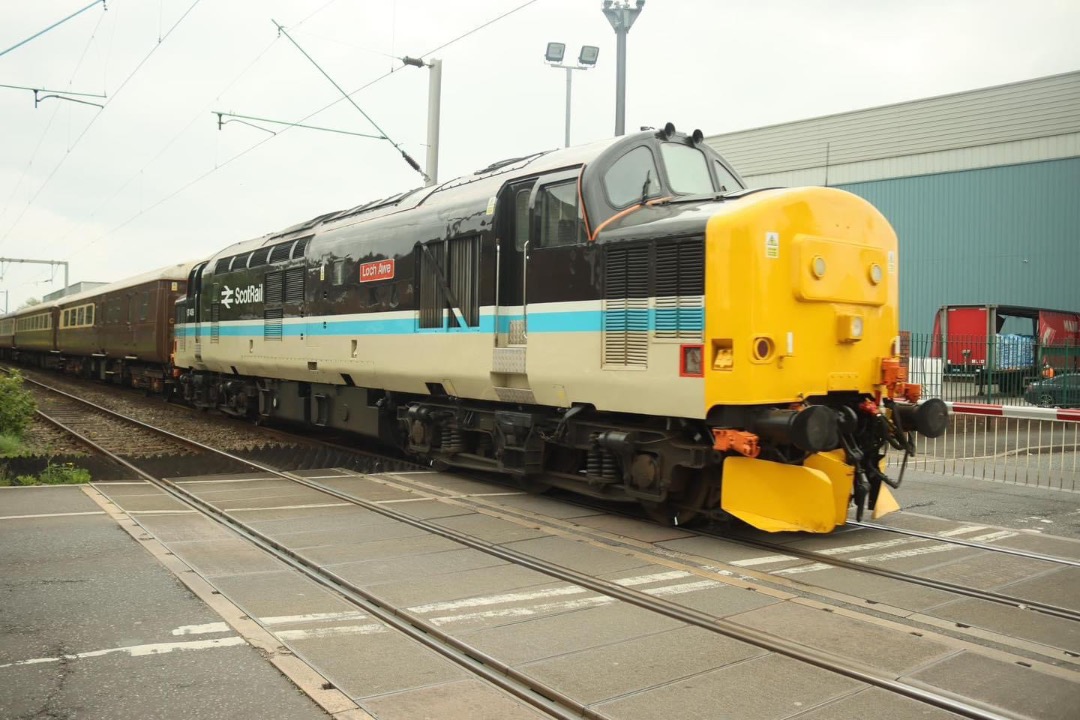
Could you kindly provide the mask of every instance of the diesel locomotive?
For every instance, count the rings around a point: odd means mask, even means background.
[[[469,176],[322,216],[271,235],[230,247],[194,267],[177,307],[175,367],[187,401],[245,417],[306,423],[376,436],[436,465],[511,474],[525,487],[557,486],[593,496],[641,502],[656,517],[678,524],[716,508],[767,531],[827,532],[845,522],[850,505],[882,512],[895,508],[882,467],[888,445],[909,451],[914,430],[932,437],[944,432],[946,409],[940,401],[921,402],[898,357],[897,239],[885,218],[861,198],[829,188],[748,190],[734,170],[695,133],[666,128],[495,163]]]
[[[171,319],[174,355],[159,370],[165,389],[194,405],[260,421],[301,423],[373,436],[437,466],[504,473],[531,490],[555,486],[602,498],[637,502],[665,523],[684,524],[704,514],[725,513],[767,531],[829,532],[846,521],[851,506],[880,515],[896,508],[883,460],[889,446],[911,454],[915,431],[931,437],[944,433],[947,408],[909,383],[899,355],[897,238],[885,218],[866,201],[843,191],[821,187],[751,190],[697,132],[682,134],[669,124],[663,129],[493,163],[474,174],[326,215],[229,248],[191,266]]]

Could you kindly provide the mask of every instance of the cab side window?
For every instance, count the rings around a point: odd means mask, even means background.
[[[576,179],[545,186],[540,189],[537,207],[540,217],[540,247],[557,247],[577,244],[586,242],[583,224],[580,215]]]

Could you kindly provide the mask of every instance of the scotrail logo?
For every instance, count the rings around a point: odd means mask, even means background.
[[[221,305],[230,309],[234,302],[238,304],[246,304],[262,302],[263,298],[263,289],[262,285],[258,286],[250,285],[246,288],[241,288],[233,289],[227,286],[224,287],[221,292]]]

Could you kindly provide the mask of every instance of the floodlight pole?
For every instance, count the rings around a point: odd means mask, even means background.
[[[644,5],[644,0],[637,0],[636,7],[631,8],[629,0],[605,0],[602,9],[609,22],[615,31],[617,38],[617,63],[615,136],[625,135],[625,97],[626,75],[626,36],[642,10]]]
[[[572,90],[572,75],[574,68],[566,67],[566,92],[565,115],[565,130],[564,147],[570,147],[571,120]]]
[[[551,66],[556,68],[565,69],[567,78],[566,85],[565,120],[564,143],[564,147],[570,147],[571,121],[572,95],[572,73],[576,70],[587,70],[592,66],[586,65],[582,65],[576,66],[560,64],[551,64]]]

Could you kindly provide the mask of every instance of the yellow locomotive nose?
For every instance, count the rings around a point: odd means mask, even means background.
[[[787,413],[793,423],[806,407],[827,412],[842,405],[853,406],[882,387],[882,362],[891,357],[893,340],[898,334],[897,237],[885,218],[870,204],[850,193],[828,188],[801,188],[758,192],[736,205],[721,208],[709,221],[706,234],[705,413],[717,419],[734,408],[747,412]],[[728,457],[724,461],[721,504],[723,509],[762,529],[825,532],[844,522],[857,479],[844,451],[796,442],[781,435],[772,439],[808,451],[799,463],[772,461],[769,455]],[[896,509],[887,490],[881,489],[876,510]],[[758,431],[764,445],[768,433]]]
[[[898,334],[896,256],[897,238],[885,218],[867,202],[846,192],[827,188],[803,188],[758,192],[756,202],[741,204],[730,212],[719,212],[709,221],[706,238],[706,411],[717,405],[803,402],[808,398],[838,391],[871,392],[880,379],[882,359],[891,356],[891,342]]]

